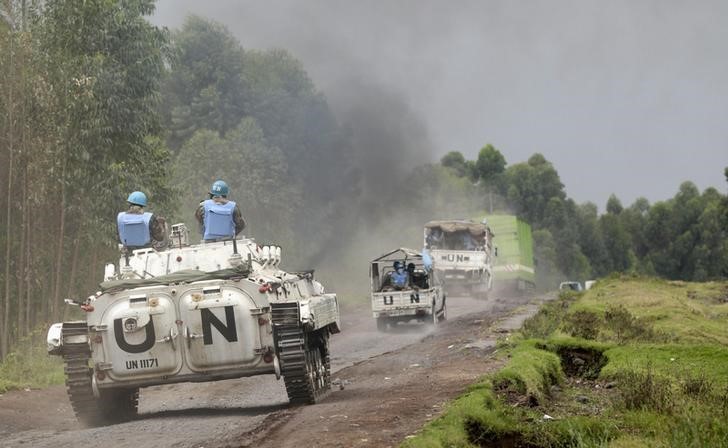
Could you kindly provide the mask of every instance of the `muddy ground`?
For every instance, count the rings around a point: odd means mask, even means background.
[[[377,332],[367,306],[349,306],[342,309],[343,332],[332,337],[332,366],[335,390],[323,403],[312,406],[289,407],[283,383],[271,375],[211,383],[179,384],[143,389],[140,398],[140,419],[130,422],[101,428],[83,429],[76,422],[64,388],[60,386],[39,390],[15,391],[0,395],[0,447],[48,447],[59,448],[109,446],[124,448],[165,447],[380,447],[395,446],[440,413],[444,403],[458,395],[471,383],[484,374],[498,368],[500,364],[493,356],[495,340],[505,332],[518,328],[525,317],[536,312],[538,300],[501,297],[487,301],[464,298],[448,299],[449,320],[434,328],[414,323],[386,333]]]

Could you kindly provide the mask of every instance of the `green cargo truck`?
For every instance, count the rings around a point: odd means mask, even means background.
[[[488,215],[484,217],[487,221],[487,225],[492,229],[494,236],[494,243],[497,253],[494,266],[494,289],[498,291],[523,291],[532,290],[535,285],[535,276],[533,256],[533,245],[530,225],[512,215]]]

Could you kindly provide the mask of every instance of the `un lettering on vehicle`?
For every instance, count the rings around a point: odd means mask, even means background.
[[[442,260],[452,262],[462,262],[469,261],[471,257],[461,254],[449,254],[445,255],[442,255]]]
[[[261,348],[261,334],[257,316],[251,315],[251,310],[257,308],[255,302],[246,294],[236,289],[223,289],[214,299],[206,298],[201,300],[192,293],[181,298],[180,319],[184,324],[188,337],[183,346],[187,366],[194,371],[207,371],[228,366],[252,363],[257,359],[256,349]]]

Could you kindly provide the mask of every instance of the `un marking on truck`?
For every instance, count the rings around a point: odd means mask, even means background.
[[[449,254],[445,255],[442,255],[440,259],[451,262],[458,262],[469,261],[470,257],[462,254]]]

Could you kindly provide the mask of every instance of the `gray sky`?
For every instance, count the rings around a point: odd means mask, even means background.
[[[615,192],[626,206],[640,195],[654,201],[672,197],[683,180],[693,180],[701,190],[711,185],[726,192],[723,169],[728,163],[728,1],[615,0],[533,1],[374,1],[272,0],[255,2],[243,0],[160,0],[153,22],[173,28],[180,26],[187,14],[194,13],[226,24],[247,49],[285,48],[303,61],[308,73],[338,111],[351,107],[357,97],[351,90],[370,83],[399,97],[423,123],[432,144],[421,153],[425,161],[435,160],[449,150],[460,150],[470,159],[488,142],[502,151],[509,163],[524,161],[535,152],[542,152],[557,168],[569,196],[580,202],[591,200],[603,210],[608,195]]]

